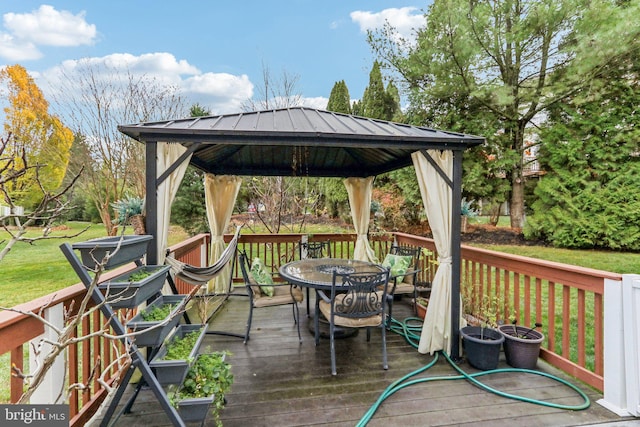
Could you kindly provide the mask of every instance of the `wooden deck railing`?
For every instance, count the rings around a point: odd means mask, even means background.
[[[57,310],[62,306],[65,313],[70,316],[74,315],[86,293],[86,287],[80,283],[13,308],[20,312],[4,310],[0,314],[0,355],[10,352],[10,365],[2,366],[3,372],[11,371],[11,365],[21,370],[25,369],[23,361],[30,351],[29,343],[44,333],[45,328],[43,322],[24,313],[41,313],[46,317],[48,311]],[[117,351],[99,336],[69,345],[66,379],[68,383],[81,383],[89,386],[83,393],[73,389],[69,398],[71,425],[82,425],[89,419],[106,396],[106,392],[90,374],[99,359],[100,366],[105,367],[115,360]],[[76,330],[72,332],[72,337],[77,338],[98,332],[101,325],[108,324],[108,320],[97,310],[90,318],[86,318]],[[22,394],[23,386],[21,379],[11,376],[10,387],[10,401],[15,404]],[[101,280],[107,280],[135,267],[134,263],[109,272],[102,275]],[[107,373],[105,380],[111,384],[114,370]],[[90,300],[88,307],[94,306]],[[56,384],[59,392],[60,384]],[[59,374],[59,378],[66,378]]]
[[[500,301],[503,315],[498,317],[509,320],[516,318],[519,325],[532,326],[537,322],[543,325],[540,329],[546,336],[540,354],[544,360],[603,392],[604,350],[604,283],[606,279],[622,282],[622,275],[603,271],[497,252],[463,245],[462,256],[461,292],[472,299],[485,295],[491,295]],[[427,248],[435,252],[435,247],[432,240],[396,232],[398,242]]]
[[[463,246],[462,285],[470,295],[494,294],[505,302],[505,313],[510,306],[517,311],[519,324],[527,326],[539,321],[546,336],[541,354],[542,358],[599,390],[603,391],[603,292],[605,279],[620,281],[622,275]],[[4,310],[0,315],[0,355],[10,352],[10,363],[22,370],[25,355],[29,350],[29,342],[43,333],[43,324],[27,315]],[[299,244],[302,236],[298,234],[279,235],[241,235],[238,247],[252,257],[259,256],[276,271],[282,264],[299,257]],[[115,357],[113,350],[101,339],[92,340],[70,347],[67,377],[70,382],[86,382],[98,357],[104,367]],[[419,282],[430,283],[434,273],[437,256],[433,240],[403,233],[371,237],[371,244],[379,258],[383,259],[394,240],[403,245],[418,246],[428,249],[422,258]],[[71,425],[83,425],[95,411],[105,396],[105,391],[94,381],[86,391],[72,393],[70,401]],[[37,312],[63,306],[66,310],[76,304],[87,292],[81,283],[17,307],[23,311]],[[205,234],[196,236],[170,248],[171,255],[194,266],[207,265],[210,238]],[[316,234],[308,236],[309,241],[330,241],[333,257],[348,257],[353,253],[356,237],[351,234]],[[92,332],[105,320],[100,313],[83,323],[81,330],[75,332],[79,336]],[[22,392],[22,382],[14,377],[11,381],[11,401],[16,403]],[[134,267],[132,263],[102,275],[106,280]],[[189,284],[177,282],[179,293],[187,293],[192,289]],[[0,367],[4,371],[12,369],[10,365]],[[240,278],[237,272],[232,279],[239,282]]]

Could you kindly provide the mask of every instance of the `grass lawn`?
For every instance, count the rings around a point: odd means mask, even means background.
[[[51,235],[57,236],[72,235],[77,233],[89,226],[87,231],[76,237],[70,238],[40,240],[31,245],[18,241],[0,263],[0,306],[11,307],[21,303],[26,302],[78,283],[79,279],[73,270],[59,247],[62,243],[73,243],[106,236],[106,232],[103,224],[92,224],[76,222],[69,222],[66,230],[54,230]],[[38,228],[28,232],[27,236],[34,237],[42,234]],[[182,232],[174,233],[175,242],[182,240],[186,237]],[[8,234],[4,231],[0,231],[0,242],[8,238]]]
[[[54,239],[37,241],[32,245],[18,242],[0,264],[0,306],[10,307],[20,303],[26,302],[80,282],[59,248],[63,242],[79,242],[107,235],[102,224],[92,224],[88,231],[72,239]],[[478,247],[525,256],[620,273],[640,273],[640,253],[585,250],[574,250],[535,246],[506,246],[472,244]],[[305,228],[305,233],[339,233],[353,231],[334,224],[309,224]],[[51,234],[59,236],[74,234],[85,228],[88,223],[68,222],[69,230],[56,230]],[[183,240],[188,236],[175,226],[170,233],[170,245]],[[267,233],[257,225],[251,229],[244,227],[242,234]],[[6,232],[0,230],[0,242],[8,237]],[[29,234],[35,236],[39,235],[39,230],[35,230]]]
[[[640,273],[640,253],[620,252],[596,250],[577,250],[546,247],[528,246],[490,245],[472,244],[471,246],[484,248],[496,251],[540,259],[602,270],[623,274]]]

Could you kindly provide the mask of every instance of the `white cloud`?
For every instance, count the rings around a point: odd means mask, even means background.
[[[254,85],[251,83],[247,75],[238,76],[225,73],[212,73],[207,73],[194,75],[182,81],[182,86],[185,94],[191,99],[209,108],[213,114],[231,113],[240,111],[243,102],[252,97]]]
[[[42,73],[38,83],[48,98],[57,99],[64,103],[64,93],[57,93],[55,88],[60,86],[57,82],[65,76],[73,78],[73,74],[80,73],[88,64],[92,69],[105,74],[94,76],[98,79],[115,84],[118,77],[126,78],[127,72],[136,76],[145,75],[151,77],[164,84],[178,87],[186,99],[188,105],[198,103],[210,109],[213,114],[220,114],[240,111],[242,103],[253,96],[253,85],[247,75],[235,75],[224,73],[202,72],[196,67],[190,64],[185,60],[179,60],[169,53],[160,52],[144,54],[137,56],[126,53],[120,53],[99,57],[86,58],[79,60],[68,60],[57,66]]]
[[[93,43],[97,33],[95,25],[86,23],[84,11],[74,15],[67,11],[58,11],[49,5],[41,5],[40,8],[30,13],[22,14],[8,13],[3,16],[4,27],[10,31],[16,38],[31,42],[37,45],[60,46],[70,46],[89,45]]]
[[[403,7],[401,8],[393,8],[385,9],[380,12],[375,13],[368,11],[355,11],[350,14],[351,19],[359,25],[361,31],[365,32],[382,28],[387,21],[397,31],[398,35],[406,40],[411,40],[415,39],[415,30],[424,26],[426,21],[422,13],[415,7]]]
[[[38,59],[42,57],[41,53],[34,44],[23,40],[16,40],[12,35],[5,33],[0,33],[0,57],[9,59],[10,61],[15,62]]]
[[[317,109],[325,110],[327,106],[328,102],[328,98],[324,97],[303,97],[301,100],[301,105],[307,107]]]

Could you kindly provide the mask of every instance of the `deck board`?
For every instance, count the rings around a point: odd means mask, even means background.
[[[251,338],[246,346],[239,338],[216,335],[208,335],[200,352],[227,350],[235,379],[220,419],[226,427],[267,426],[354,426],[378,398],[383,390],[394,381],[432,361],[433,356],[420,354],[398,334],[389,333],[387,339],[389,370],[382,370],[380,331],[372,331],[371,342],[366,342],[366,333],[362,330],[357,336],[336,340],[338,376],[331,376],[329,340],[323,338],[317,348],[307,326],[305,311],[301,304],[303,343],[299,343],[289,306],[255,310]],[[466,381],[457,379],[423,382],[402,389],[384,401],[368,424],[372,427],[409,426],[572,426],[627,421],[594,402],[603,397],[585,385],[579,386],[591,398],[591,407],[581,411],[570,411],[509,399],[482,390]],[[502,373],[480,378],[483,382],[504,392],[565,404],[579,405],[583,400],[567,387],[544,377],[519,373]],[[121,415],[114,425],[131,427],[168,426],[170,422],[149,390],[142,390],[134,405],[132,413]],[[212,329],[243,333],[247,315],[247,299],[230,299],[212,322]],[[445,376],[451,377],[457,374],[443,357],[420,378]],[[411,315],[411,309],[404,300],[394,304],[394,314],[400,319]],[[567,376],[540,360],[539,369],[568,380]],[[476,372],[462,361],[459,366],[467,372]],[[507,367],[502,353],[500,367]],[[206,425],[215,425],[210,416]]]

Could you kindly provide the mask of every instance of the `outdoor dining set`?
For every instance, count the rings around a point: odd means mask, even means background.
[[[394,245],[382,263],[332,257],[330,242],[302,242],[300,246],[300,259],[283,264],[278,271],[281,281],[275,283],[273,275],[258,256],[251,261],[245,252],[239,251],[239,261],[249,302],[249,316],[244,339],[245,345],[249,339],[254,309],[273,306],[291,304],[294,322],[297,326],[298,337],[301,343],[299,303],[304,301],[304,289],[306,293],[306,315],[310,318],[309,329],[313,334],[317,347],[322,337],[330,340],[332,374],[336,375],[335,339],[354,336],[360,328],[366,329],[368,342],[373,328],[380,329],[382,337],[383,368],[388,369],[386,349],[386,331],[389,327],[394,299],[398,299],[403,294],[410,294],[414,302],[420,291],[416,284],[421,248]],[[311,308],[311,291],[315,292],[315,307]]]

